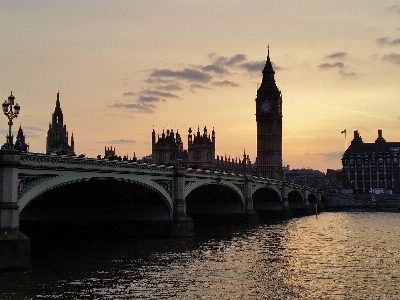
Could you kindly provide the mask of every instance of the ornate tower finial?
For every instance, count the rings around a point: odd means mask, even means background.
[[[268,49],[268,54],[267,59],[269,59],[269,47],[270,49],[269,43],[267,47]]]

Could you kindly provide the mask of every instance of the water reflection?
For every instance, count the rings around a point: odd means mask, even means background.
[[[32,242],[32,270],[26,273],[0,274],[0,299],[53,299],[57,298],[64,299],[381,299],[400,298],[397,288],[400,278],[399,226],[400,214],[382,213],[323,213],[316,220],[315,216],[256,226],[252,228],[240,227],[205,227],[197,231],[197,237],[189,239],[136,239],[91,241],[87,242]]]

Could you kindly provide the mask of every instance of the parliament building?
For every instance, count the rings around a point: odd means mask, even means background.
[[[153,163],[162,164],[170,164],[177,165],[182,164],[188,167],[193,167],[206,168],[215,167],[215,132],[213,128],[211,135],[207,133],[207,129],[205,126],[201,134],[198,126],[198,130],[195,135],[190,127],[189,127],[187,140],[188,142],[188,149],[183,149],[183,142],[181,136],[178,132],[174,133],[173,129],[164,132],[156,138],[156,133],[154,128],[152,132],[152,155]]]

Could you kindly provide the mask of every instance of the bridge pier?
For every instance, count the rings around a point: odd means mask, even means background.
[[[304,186],[303,194],[304,200],[303,215],[308,216],[308,215],[312,215],[315,208],[315,207],[310,206],[310,202],[308,197],[309,195],[309,191],[306,190],[306,186]]]
[[[284,179],[282,183],[282,214],[284,218],[292,218],[293,216],[293,212],[291,208],[290,208],[288,196],[288,190],[287,186],[286,177],[284,173]]]
[[[317,213],[324,212],[324,206],[322,204],[321,194],[320,191],[317,195],[317,202],[316,211]]]
[[[244,188],[245,204],[245,217],[246,223],[251,224],[255,224],[259,222],[259,213],[255,211],[253,205],[252,190],[252,186],[253,180],[251,175],[245,175],[245,184]]]
[[[18,189],[18,167],[20,160],[20,156],[19,152],[12,150],[0,150],[0,271],[11,271],[24,270],[29,268],[30,260],[30,242],[29,238],[19,231],[19,212],[17,199]]]
[[[175,169],[174,180],[174,184],[173,215],[173,219],[171,222],[171,236],[182,237],[189,237],[194,236],[194,223],[192,219],[186,215],[185,187],[185,177],[186,171],[183,169]]]

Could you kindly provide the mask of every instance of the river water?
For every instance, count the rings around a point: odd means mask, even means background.
[[[114,240],[110,239],[84,241],[32,241],[31,271],[23,273],[0,274],[0,299],[400,299],[400,213],[322,213],[318,217],[312,216],[258,225],[249,228],[227,227],[204,227],[197,230],[196,238],[138,238]]]

